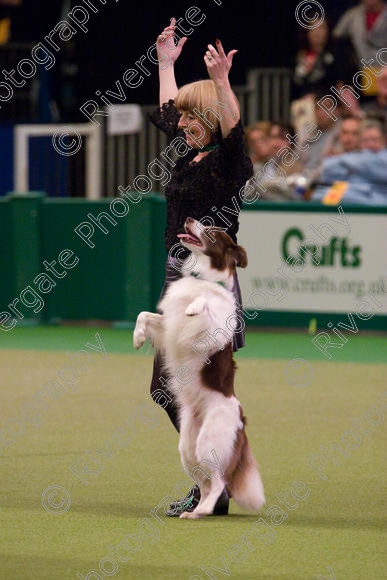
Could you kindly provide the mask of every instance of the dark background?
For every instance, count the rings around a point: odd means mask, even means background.
[[[221,38],[226,51],[234,48],[239,49],[230,77],[233,84],[244,84],[246,71],[250,67],[290,66],[296,53],[300,35],[303,31],[293,14],[300,0],[258,0],[251,2],[244,0],[224,0],[220,7],[212,0],[169,1],[153,3],[149,1],[138,2],[107,0],[106,5],[100,4],[99,0],[91,0],[98,9],[98,14],[91,14],[87,34],[80,31],[75,35],[72,48],[61,42],[61,51],[56,53],[57,63],[52,70],[54,98],[59,98],[61,82],[65,70],[72,70],[75,99],[79,106],[87,100],[95,98],[95,91],[116,90],[115,80],[120,79],[123,86],[122,75],[125,70],[134,66],[135,61],[154,43],[157,36],[172,17],[183,17],[190,6],[198,6],[206,15],[206,21],[196,28],[187,41],[176,67],[177,85],[207,77],[203,57],[208,42],[214,43],[216,38]],[[13,41],[44,42],[44,36],[49,33],[61,18],[61,0],[24,0],[23,5],[14,10],[13,29]],[[141,86],[135,89],[126,88],[127,102],[144,103],[155,103],[158,99],[157,66],[147,63],[152,75],[146,78]],[[358,3],[354,0],[321,0],[329,22],[334,24],[339,16],[349,7]],[[83,3],[79,0],[73,1],[72,6]],[[62,66],[70,63],[77,65],[72,67]]]

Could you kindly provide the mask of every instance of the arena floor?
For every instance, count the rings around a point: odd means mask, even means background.
[[[347,344],[328,361],[312,344],[309,334],[247,333],[247,347],[237,354],[236,390],[248,419],[247,432],[264,480],[267,504],[260,514],[246,515],[232,502],[229,517],[212,517],[197,521],[166,518],[159,507],[186,477],[181,468],[177,448],[177,437],[164,411],[150,401],[148,389],[152,366],[151,347],[144,347],[144,353],[133,353],[130,330],[87,327],[24,327],[1,335],[1,475],[0,580],[95,578],[181,580],[229,577],[250,580],[357,579],[384,580],[387,576],[385,520],[386,399],[381,398],[386,389],[386,340],[379,336],[351,336]],[[78,349],[86,349],[93,359],[79,358],[80,367],[72,357]],[[292,367],[291,359],[303,359],[308,361]],[[180,484],[179,495],[189,486]],[[124,536],[129,552],[122,544]]]

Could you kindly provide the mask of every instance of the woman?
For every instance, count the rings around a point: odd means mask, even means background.
[[[253,164],[255,173],[264,166],[265,163],[269,160],[271,155],[270,146],[270,137],[271,123],[268,121],[259,121],[246,128],[245,133],[245,141],[250,158]]]
[[[239,104],[231,88],[228,77],[236,49],[226,55],[218,39],[215,47],[210,44],[204,58],[210,80],[200,81],[183,86],[179,91],[175,81],[174,65],[186,41],[186,36],[175,43],[175,19],[172,19],[170,26],[166,27],[157,40],[159,60],[160,96],[160,107],[151,116],[152,122],[172,139],[182,135],[190,148],[187,154],[178,159],[172,173],[172,177],[166,189],[167,211],[167,224],[165,232],[165,246],[169,255],[166,267],[166,279],[160,298],[166,290],[170,282],[181,276],[179,266],[183,257],[189,255],[189,251],[178,244],[177,233],[184,232],[183,225],[188,216],[199,220],[205,217],[210,221],[201,223],[210,225],[212,221],[217,226],[223,227],[235,242],[238,229],[238,217],[241,201],[238,193],[252,173],[252,164],[245,150],[243,129],[240,120]],[[196,485],[187,497],[171,505],[167,515],[177,516],[184,511],[193,511],[201,497],[199,489]],[[155,393],[164,387],[168,377],[162,376],[161,360],[156,355],[150,392],[156,401]],[[215,514],[226,514],[228,510],[228,496],[224,490],[215,507]],[[165,409],[175,427],[179,431],[177,407],[172,399]],[[244,346],[244,331],[234,334],[233,341],[234,351]],[[241,308],[241,295],[237,276],[235,273],[234,292],[237,303]],[[224,205],[235,213],[226,212],[228,225],[217,215]],[[169,58],[169,66],[163,69],[166,53]]]
[[[328,23],[325,20],[317,27],[301,31],[305,37],[302,42],[303,46],[301,50],[297,53],[292,79],[293,85],[293,99],[297,99],[316,92],[321,91],[325,93],[329,92],[331,86],[335,86],[338,81],[349,80],[353,79],[350,75],[352,67],[348,65],[349,60],[348,53],[348,48],[342,41],[339,47],[337,42],[332,42]]]

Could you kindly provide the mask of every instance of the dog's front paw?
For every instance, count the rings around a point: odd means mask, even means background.
[[[136,350],[142,347],[146,339],[146,334],[145,330],[146,328],[144,319],[146,314],[142,312],[138,315],[133,335],[133,345]]]
[[[185,314],[187,316],[193,316],[201,314],[204,311],[206,304],[205,300],[202,298],[197,298],[186,307]]]
[[[146,336],[143,328],[138,326],[137,324],[133,334],[133,345],[135,349],[138,349],[142,347],[145,342],[146,338]]]
[[[195,308],[194,303],[191,303],[186,309],[185,311],[185,315],[188,316],[195,316],[201,313],[200,312]]]

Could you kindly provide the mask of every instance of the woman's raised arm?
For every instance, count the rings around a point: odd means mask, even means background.
[[[175,40],[176,19],[172,18],[170,25],[164,29],[162,33],[158,36],[156,44],[158,54],[159,66],[160,94],[160,107],[171,99],[175,98],[178,92],[178,88],[175,79],[174,64],[179,56],[188,37],[181,38],[176,45]]]
[[[224,103],[225,107],[221,109],[220,114],[221,114],[220,125],[223,138],[227,137],[240,118],[240,110],[237,98],[231,88],[229,80],[229,72],[231,68],[234,55],[239,51],[233,49],[226,55],[221,43],[218,39],[216,42],[217,48],[210,44],[208,45],[208,49],[205,54],[204,59],[209,76],[215,83],[218,101]]]

